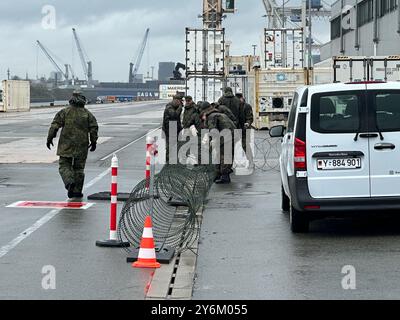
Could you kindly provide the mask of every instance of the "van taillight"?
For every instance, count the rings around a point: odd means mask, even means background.
[[[297,138],[295,138],[294,147],[294,165],[295,169],[306,169],[306,143],[303,141]]]

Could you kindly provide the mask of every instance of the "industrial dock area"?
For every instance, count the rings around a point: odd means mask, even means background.
[[[252,318],[265,307],[254,302],[265,300],[300,300],[299,310],[308,306],[300,303],[311,300],[399,300],[400,292],[399,270],[400,220],[400,11],[398,0],[242,0],[102,1],[23,1],[24,10],[17,10],[12,0],[0,3],[0,23],[5,46],[0,55],[0,300],[137,300],[138,314],[146,318],[231,317]]]

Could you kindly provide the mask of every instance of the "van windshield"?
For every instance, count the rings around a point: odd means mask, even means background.
[[[359,97],[356,93],[342,92],[336,92],[334,93],[313,95],[311,103],[311,130],[322,133],[354,133],[359,131],[360,127],[360,104]]]

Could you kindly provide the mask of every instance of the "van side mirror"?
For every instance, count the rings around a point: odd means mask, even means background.
[[[269,133],[270,137],[274,138],[277,137],[283,137],[284,135],[285,127],[282,125],[277,125],[279,126],[275,126],[271,128],[270,127]]]

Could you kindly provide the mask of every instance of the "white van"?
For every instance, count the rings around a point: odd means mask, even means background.
[[[283,137],[280,164],[282,184],[282,210],[290,212],[290,224],[293,232],[308,232],[309,221],[321,213],[345,211],[384,210],[400,210],[400,82],[362,82],[358,83],[342,83],[303,87],[298,89],[295,93],[287,127],[275,126],[270,129],[270,137]]]

